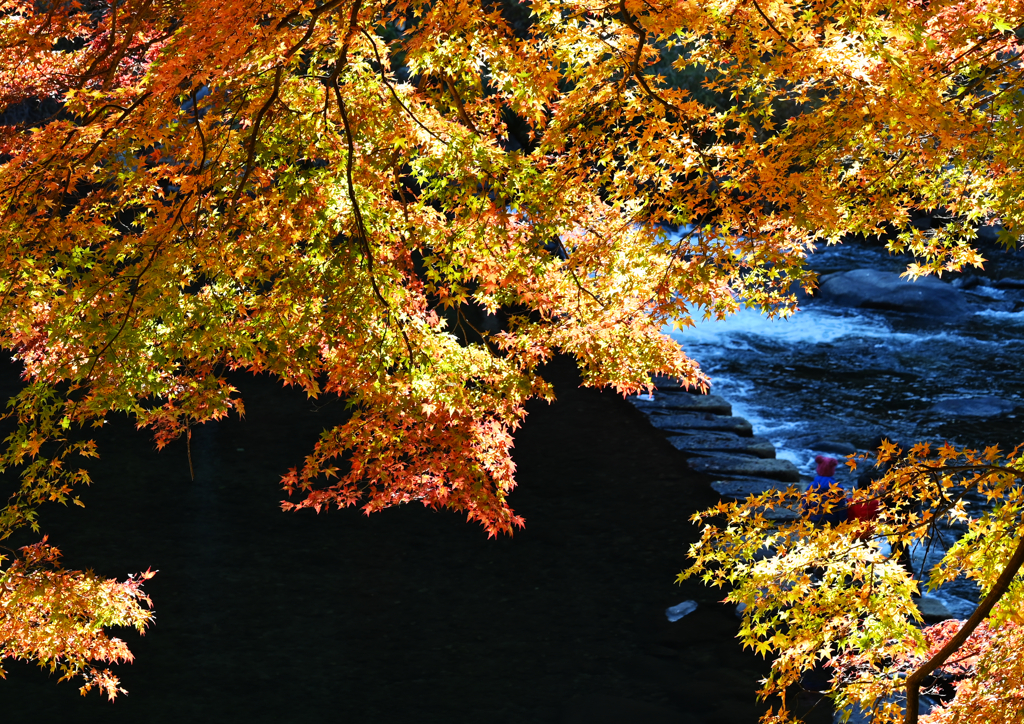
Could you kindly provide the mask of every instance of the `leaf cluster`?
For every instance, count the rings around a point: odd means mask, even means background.
[[[955,683],[955,696],[922,721],[1004,721],[991,713],[1020,695],[1013,648],[1019,644],[1024,589],[1015,578],[1024,525],[1021,495],[1024,468],[1021,447],[1004,456],[997,448],[978,450],[921,444],[904,451],[885,441],[873,460],[859,460],[878,467],[877,479],[868,487],[854,491],[849,503],[878,502],[878,515],[869,523],[853,518],[836,524],[813,524],[805,514],[783,523],[770,514],[784,507],[798,512],[827,503],[824,494],[802,494],[796,487],[755,495],[743,502],[723,503],[693,517],[703,528],[701,540],[690,548],[691,565],[679,578],[698,576],[708,584],[726,589],[726,601],[745,605],[739,637],[744,646],[775,659],[760,694],[779,697],[781,707],[763,721],[793,721],[787,702],[807,674],[824,665],[831,677],[826,694],[838,708],[871,710],[876,723],[903,721],[908,682],[923,668],[935,687],[937,677]],[[926,578],[929,590],[959,578],[975,581],[985,599],[978,621],[953,621],[923,628],[916,600],[922,591],[918,578]],[[929,548],[949,524],[964,524],[966,532],[930,571],[910,571],[891,551]],[[937,655],[961,630],[969,635],[949,659]],[[970,501],[987,500],[991,506],[972,506]]]

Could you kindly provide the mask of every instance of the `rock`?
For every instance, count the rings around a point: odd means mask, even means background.
[[[969,310],[961,292],[949,284],[933,277],[920,278],[913,282],[900,277],[898,273],[864,269],[855,270],[827,275],[821,278],[817,298],[842,306],[886,310],[937,317],[955,318],[966,314]]]
[[[775,480],[764,478],[738,476],[733,478],[714,480],[710,486],[724,498],[735,500],[744,500],[751,495],[763,493],[771,490],[788,488],[788,484]],[[785,521],[798,519],[801,515],[800,511],[785,507],[777,507],[772,509],[764,508],[756,509],[765,519]]]
[[[850,443],[824,440],[816,440],[809,444],[808,448],[816,452],[828,452],[843,455],[851,455],[856,454],[857,448]]]
[[[673,432],[685,432],[690,430],[717,431],[731,432],[743,436],[750,436],[752,432],[752,426],[745,418],[720,416],[709,413],[702,414],[648,414],[648,419],[654,427]]]
[[[637,396],[629,397],[630,402],[644,412],[663,411],[706,412],[718,415],[730,416],[733,412],[730,403],[718,395],[702,395],[679,391],[672,391],[664,392],[659,389],[655,392],[653,402]]]
[[[756,436],[750,437],[743,437],[722,433],[705,432],[681,435],[668,438],[669,443],[678,449],[691,452],[731,452],[752,455],[762,458],[775,458],[775,446],[766,438]]]
[[[1006,278],[995,281],[993,284],[994,288],[1005,290],[1024,290],[1024,279]]]
[[[989,243],[997,243],[998,241],[1000,232],[1004,230],[1002,224],[980,225],[976,230],[976,234],[979,240]]]
[[[751,495],[758,494],[771,490],[785,489],[787,484],[776,479],[748,476],[735,476],[735,477],[715,479],[710,486],[722,497],[741,501]]]
[[[652,377],[652,383],[658,391],[667,391],[672,390],[689,391],[693,394],[700,395],[701,393],[693,388],[684,386],[680,384],[679,380],[661,375],[656,375]]]
[[[925,593],[921,598],[917,600],[917,606],[926,622],[934,622],[954,618],[953,614],[949,610],[941,599]]]
[[[691,468],[699,472],[715,475],[760,477],[778,481],[796,483],[800,481],[799,471],[793,463],[787,460],[779,459],[767,459],[746,455],[722,454],[714,454],[688,459],[687,463]]]
[[[965,291],[973,289],[980,286],[987,286],[991,283],[989,278],[970,274],[966,274],[950,282],[952,286]]]
[[[666,618],[671,622],[675,622],[697,609],[698,605],[694,600],[686,600],[674,606],[668,607],[665,611]]]
[[[949,613],[950,617],[964,620],[968,618],[973,614],[977,607],[976,603],[961,597],[939,589],[925,595],[940,602]]]
[[[967,398],[956,398],[940,401],[931,406],[928,411],[952,417],[993,417],[1008,413],[1020,406],[1017,402],[1006,400],[992,396],[980,396]]]

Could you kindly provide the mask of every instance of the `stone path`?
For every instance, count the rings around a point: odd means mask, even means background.
[[[655,428],[676,433],[667,439],[674,447],[691,455],[687,462],[688,468],[712,477],[711,487],[723,498],[739,500],[774,489],[785,489],[793,485],[805,490],[807,481],[802,481],[799,471],[792,462],[776,458],[775,446],[767,439],[753,435],[752,425],[742,417],[733,416],[730,402],[717,395],[701,395],[688,392],[668,378],[656,378],[654,400],[633,396],[629,401],[645,414]],[[923,594],[918,604],[926,621],[933,622],[954,617],[967,618],[976,605],[971,601],[946,591]],[[934,541],[932,548],[915,548],[912,554],[916,571],[928,570],[938,563],[946,548],[946,542]],[[764,511],[765,516],[778,520],[793,520],[800,512],[790,509]],[[837,454],[850,454],[856,451],[850,446],[849,450],[836,451]]]
[[[732,415],[731,403],[719,396],[694,394],[683,389],[675,382],[666,378],[657,378],[655,382],[657,389],[652,400],[634,396],[629,401],[645,414],[654,427],[675,434],[668,439],[674,447],[691,455],[686,464],[693,470],[713,477],[711,486],[724,498],[741,500],[750,495],[801,484],[800,472],[791,461],[776,458],[775,447],[768,439],[754,435],[752,425],[744,418]],[[773,518],[793,519],[797,514],[790,510],[773,511]]]

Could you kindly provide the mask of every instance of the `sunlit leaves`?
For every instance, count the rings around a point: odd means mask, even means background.
[[[771,674],[761,693],[781,697],[784,710],[793,685],[820,662],[827,663],[831,676],[828,695],[841,708],[857,704],[867,710],[877,707],[874,722],[903,721],[902,709],[880,706],[903,694],[903,680],[941,648],[963,624],[955,621],[921,630],[921,617],[911,597],[919,593],[918,583],[888,550],[927,544],[940,523],[966,523],[967,531],[928,574],[929,588],[963,577],[978,583],[984,597],[993,587],[1019,544],[1024,522],[1020,449],[1003,457],[995,447],[980,452],[945,444],[935,449],[921,443],[906,451],[885,440],[875,458],[860,463],[879,467],[878,481],[853,493],[851,502],[879,501],[878,515],[868,523],[853,519],[833,525],[812,524],[804,515],[789,523],[765,519],[764,511],[785,508],[801,512],[819,502],[793,488],[756,495],[741,503],[723,503],[694,517],[704,526],[701,540],[689,550],[693,564],[679,578],[695,576],[727,590],[726,601],[746,604],[739,636],[745,646],[774,658]],[[979,661],[994,662],[1019,636],[1024,589],[1017,581],[1002,594],[988,622],[971,634],[963,648],[938,673],[963,677],[952,702],[936,710],[927,721],[987,722],[996,707],[993,695],[1015,702],[1022,684],[1013,665],[999,670],[975,665]],[[992,509],[969,507],[968,500],[980,497],[998,502]],[[766,721],[788,721],[787,715]]]
[[[134,658],[122,639],[108,637],[103,628],[113,626],[128,626],[142,633],[153,618],[150,599],[141,590],[141,583],[155,574],[151,570],[131,577],[123,582],[101,578],[91,572],[69,571],[61,567],[59,550],[47,544],[45,537],[42,542],[23,548],[14,555],[0,555],[0,593],[0,663],[7,658],[33,660],[53,672],[59,672],[61,680],[79,677],[85,680],[80,690],[84,694],[95,687],[112,699],[124,692],[117,677],[107,669],[95,667],[96,663],[130,662]]]

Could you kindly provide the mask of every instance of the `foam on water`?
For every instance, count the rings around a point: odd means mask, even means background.
[[[859,314],[851,314],[830,310],[825,311],[817,309],[801,310],[787,319],[770,319],[764,314],[755,309],[744,307],[724,320],[710,320],[694,319],[694,326],[679,330],[668,327],[663,331],[684,344],[719,344],[723,339],[744,335],[753,335],[791,344],[831,342],[848,336],[871,337],[891,337],[892,331],[884,321]]]
[[[976,339],[965,330],[926,332],[896,332],[881,314],[868,311],[818,307],[798,310],[792,317],[771,319],[754,308],[743,307],[736,313],[723,320],[694,319],[694,326],[678,329],[667,324],[661,331],[679,342],[684,348],[703,347],[722,353],[728,350],[751,349],[749,341],[759,339],[785,345],[830,344],[846,338],[877,339],[881,345],[933,344],[939,342],[958,344],[990,344],[989,340]],[[1009,316],[1024,324],[1024,313]]]
[[[1009,348],[1020,336],[1018,324],[1024,325],[1024,313],[984,312],[952,322],[938,322],[871,310],[837,308],[812,303],[788,319],[772,319],[752,308],[743,308],[725,320],[698,320],[693,327],[662,329],[700,363],[711,378],[713,391],[731,401],[735,414],[750,420],[756,433],[773,441],[779,458],[790,460],[805,474],[813,475],[813,451],[808,448],[815,439],[865,444],[879,433],[915,439],[949,434],[940,430],[941,422],[928,413],[928,401],[941,398],[990,394],[1009,399],[1018,397],[1017,385],[1005,372]],[[829,364],[836,365],[834,375],[826,371]]]
[[[1024,326],[1024,311],[1014,312],[991,310],[982,310],[976,313],[976,316],[996,320],[1003,324],[1010,324]]]

